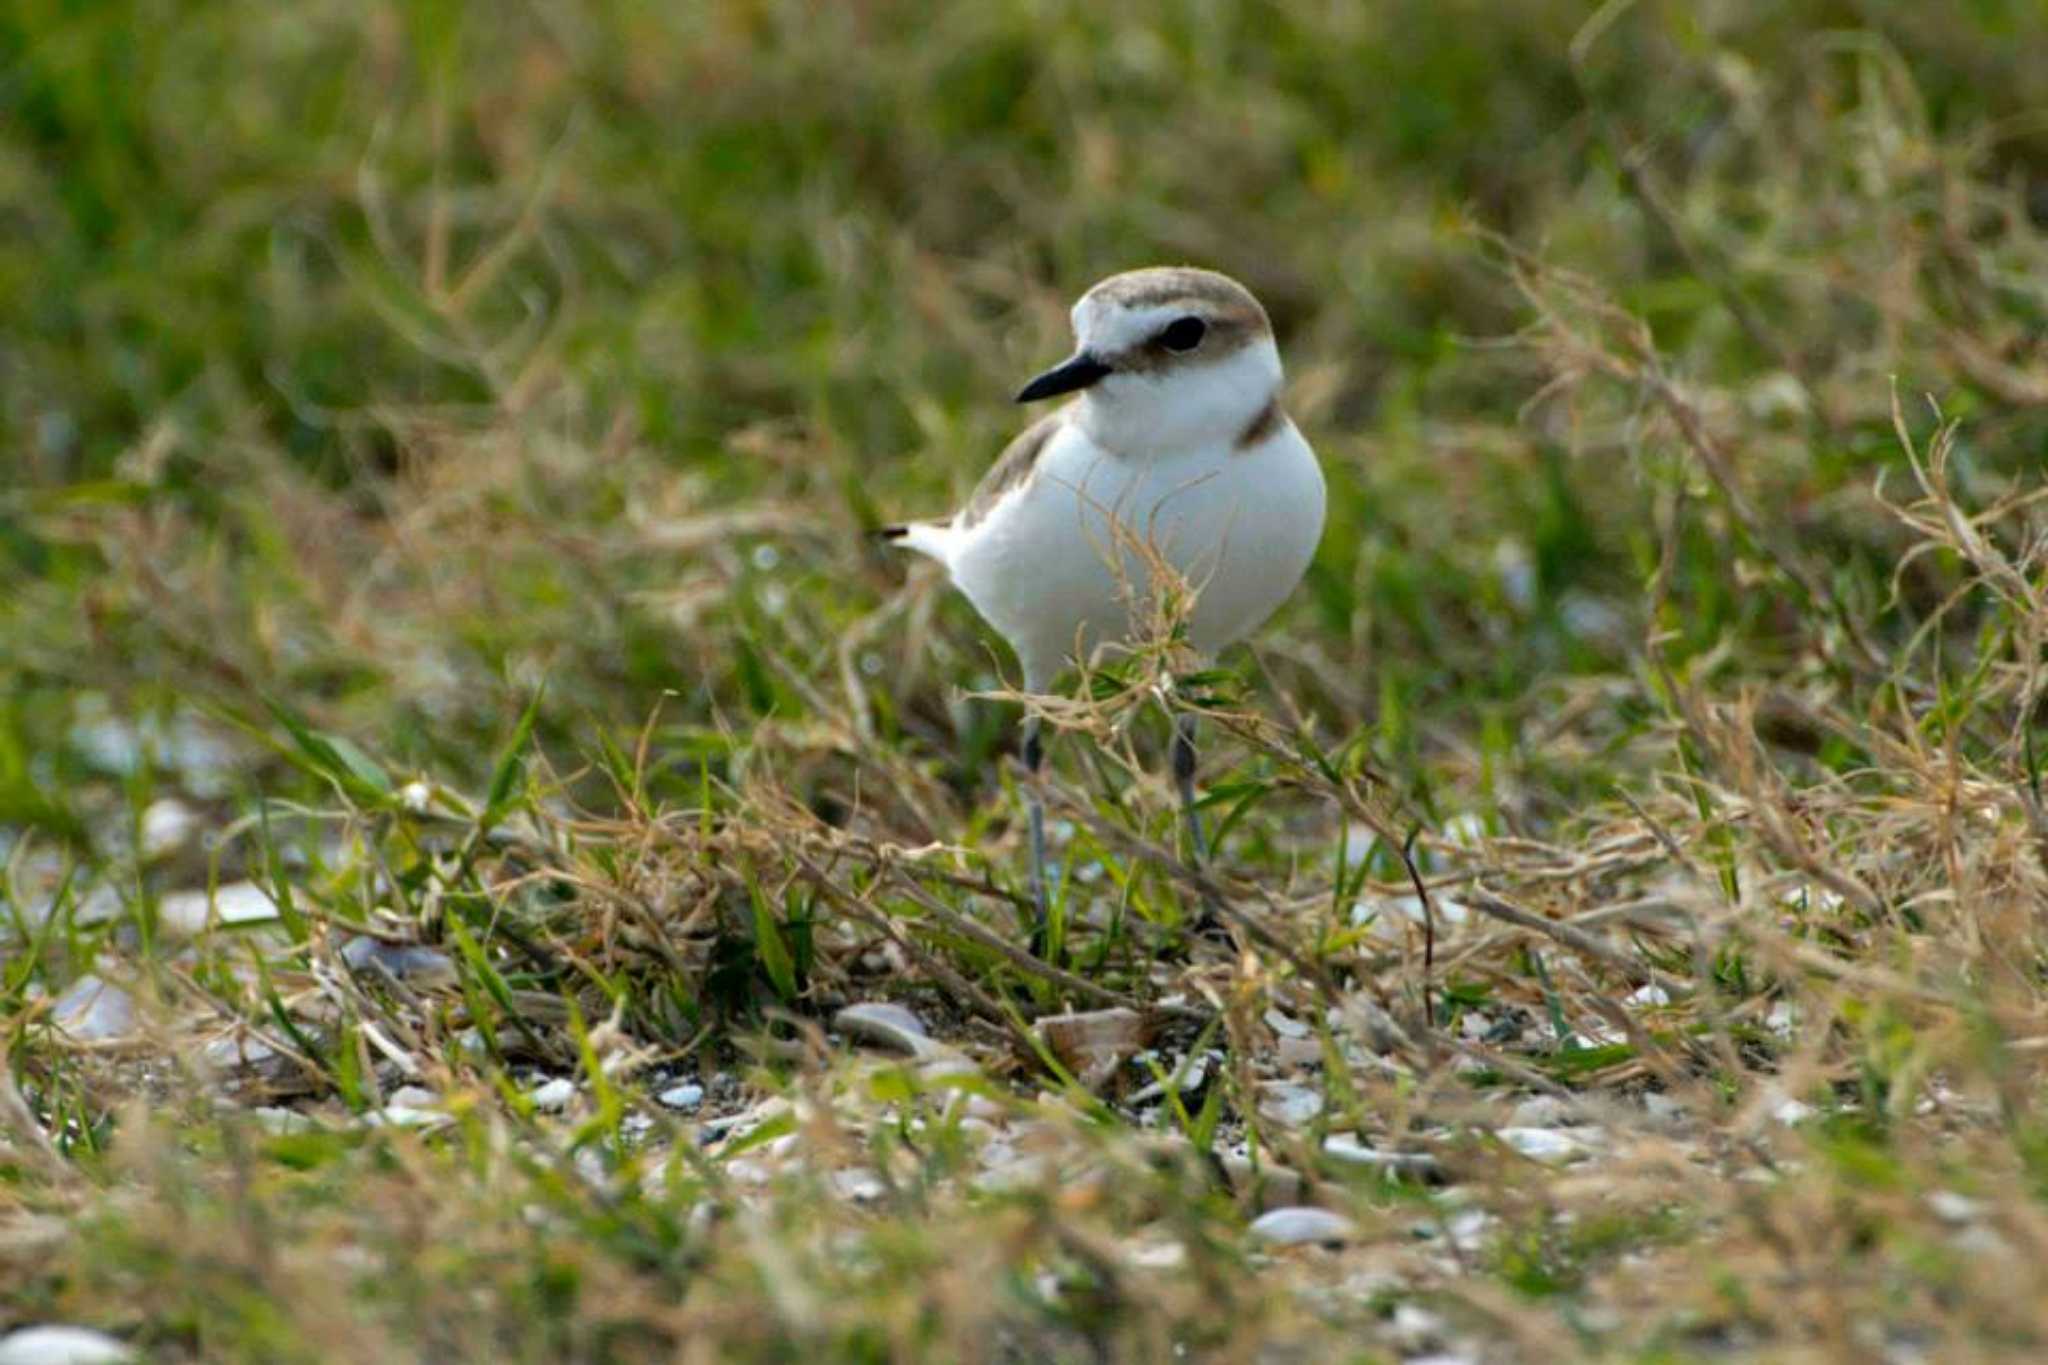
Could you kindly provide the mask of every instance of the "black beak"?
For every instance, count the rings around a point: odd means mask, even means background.
[[[1111,367],[1084,351],[1030,381],[1016,396],[1016,402],[1026,403],[1084,389],[1092,385],[1111,372]]]

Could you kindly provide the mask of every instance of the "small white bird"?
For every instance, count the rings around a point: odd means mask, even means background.
[[[1155,267],[1114,275],[1091,288],[1072,309],[1077,353],[1022,388],[1019,403],[1078,392],[1078,399],[1043,417],[1012,441],[960,511],[949,520],[888,528],[883,535],[946,565],[952,581],[1017,652],[1026,691],[1045,692],[1069,663],[1102,644],[1128,640],[1146,617],[1154,553],[1196,591],[1187,624],[1192,647],[1210,655],[1255,631],[1296,587],[1314,554],[1324,525],[1325,484],[1314,453],[1281,407],[1282,367],[1268,317],[1252,293],[1223,274],[1186,267]],[[1207,855],[1194,805],[1193,716],[1183,716],[1176,730],[1172,761],[1191,844],[1198,859]],[[1034,796],[1029,806],[1033,887],[1042,925],[1046,907],[1043,809]],[[1043,759],[1037,720],[1026,721],[1022,758],[1034,773]]]

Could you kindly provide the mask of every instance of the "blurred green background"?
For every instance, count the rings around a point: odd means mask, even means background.
[[[934,513],[969,488],[1020,419],[1006,395],[1064,344],[1066,303],[1104,273],[1184,260],[1240,275],[1270,304],[1291,370],[1293,409],[1327,461],[1335,498],[1322,557],[1268,646],[1273,666],[1338,736],[1371,723],[1379,759],[1405,771],[1478,750],[1495,776],[1541,764],[1521,738],[1577,679],[1625,676],[1642,633],[1655,469],[1678,456],[1640,438],[1640,397],[1513,338],[1536,317],[1491,231],[1644,317],[1674,376],[1744,428],[1735,453],[1744,481],[1857,598],[1883,597],[1899,542],[1869,500],[1874,468],[1897,463],[1889,385],[1970,419],[1963,472],[1990,480],[2048,456],[2035,351],[2048,294],[2039,227],[2048,210],[2048,14],[2036,3],[1569,3],[1201,4],[153,4],[20,0],[0,16],[0,460],[0,825],[83,839],[173,762],[188,711],[252,715],[273,694],[405,765],[474,782],[532,686],[549,679],[542,738],[568,755],[639,727],[665,689],[666,754],[700,730],[815,718],[819,687],[838,697],[838,642],[904,579],[859,533],[886,517]],[[1001,667],[965,605],[935,595],[936,627],[877,630],[859,658],[880,733],[939,763],[1002,743],[1000,725],[951,699]],[[1727,641],[1766,669],[1797,663],[1791,607],[1742,573],[1753,546],[1711,514],[1690,525],[1666,624],[1691,654]],[[149,752],[108,757],[107,724]]]

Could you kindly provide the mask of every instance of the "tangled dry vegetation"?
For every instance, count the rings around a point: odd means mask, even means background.
[[[955,385],[993,297],[1019,296],[1032,345],[1057,333],[1059,297],[1014,259],[942,257],[843,217],[815,228],[854,354],[795,398],[770,359],[694,376],[726,403],[780,396],[794,413],[721,428],[722,463],[675,469],[646,415],[580,368],[568,282],[594,182],[568,152],[507,205],[359,167],[350,198],[365,226],[348,281],[401,339],[463,372],[467,399],[324,409],[277,379],[344,466],[310,473],[253,417],[202,449],[171,420],[130,444],[104,481],[46,479],[0,505],[0,542],[38,569],[0,616],[20,676],[0,753],[7,935],[0,939],[0,1324],[83,1322],[163,1359],[1101,1359],[2032,1358],[2048,1346],[2048,806],[2048,511],[2039,342],[2048,242],[2001,132],[1936,130],[1912,72],[1875,36],[1818,38],[1810,69],[1766,76],[1719,48],[1682,82],[1726,117],[1677,153],[1596,72],[1635,16],[1612,4],[1563,51],[1588,145],[1613,159],[1542,244],[1390,209],[1371,260],[1408,260],[1471,332],[1385,380],[1369,414],[1346,362],[1358,300],[1306,302],[1298,271],[1366,248],[1321,236],[1269,267],[1297,376],[1292,405],[1332,468],[1332,537],[1293,614],[1248,658],[1196,672],[1163,605],[1150,641],[1047,699],[1012,694],[960,604],[863,538],[878,504],[944,496],[929,467],[874,490],[860,441],[985,445],[981,406],[851,407],[842,368]],[[1009,722],[1028,705],[1056,734],[1044,787],[1061,874],[1049,957],[1029,954]],[[1185,859],[1161,759],[1174,714],[1202,714],[1213,864]],[[861,238],[918,315],[901,334],[870,320],[842,257]],[[834,79],[769,43],[773,81]],[[1602,272],[1618,214],[1646,247]],[[1342,202],[1302,234],[1354,230]]]

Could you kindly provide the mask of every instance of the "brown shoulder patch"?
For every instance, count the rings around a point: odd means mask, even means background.
[[[1034,422],[1010,442],[977,486],[958,518],[960,529],[969,529],[979,523],[1006,494],[1028,481],[1045,446],[1065,421],[1065,409],[1057,409]]]
[[[1276,393],[1260,410],[1237,436],[1234,445],[1235,451],[1244,452],[1257,446],[1279,429],[1288,420]]]

